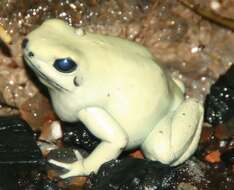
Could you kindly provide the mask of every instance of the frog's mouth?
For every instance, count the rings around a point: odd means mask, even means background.
[[[24,56],[24,58],[28,64],[29,66],[34,72],[38,77],[38,78],[43,80],[44,81],[50,86],[51,86],[60,91],[67,91],[69,90],[65,88],[60,85],[54,81],[52,80],[38,69],[27,56]]]

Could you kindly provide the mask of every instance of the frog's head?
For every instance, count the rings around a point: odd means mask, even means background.
[[[79,51],[71,44],[74,44],[72,36],[77,35],[75,36],[82,37],[82,30],[76,30],[65,23],[57,19],[53,19],[45,22],[38,28],[30,33],[23,41],[22,45],[24,54],[24,58],[28,64],[36,74],[41,81],[51,89],[56,89],[62,91],[71,91],[75,88],[80,85],[79,77],[81,78],[82,69],[80,68],[81,56],[79,56]]]

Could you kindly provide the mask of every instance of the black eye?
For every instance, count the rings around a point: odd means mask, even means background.
[[[29,52],[28,55],[29,57],[33,57],[34,56],[33,52]]]
[[[75,70],[77,66],[77,65],[72,59],[68,58],[63,58],[65,59],[56,59],[53,65],[58,71],[66,73],[69,73]]]

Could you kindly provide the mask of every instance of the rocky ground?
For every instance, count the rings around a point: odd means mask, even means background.
[[[158,163],[152,163],[148,161],[126,158],[129,154],[121,155],[121,161],[114,161],[103,166],[97,175],[93,175],[88,178],[80,177],[65,181],[57,178],[57,172],[52,168],[43,166],[23,173],[20,168],[14,178],[18,189],[129,189],[178,189],[182,190],[199,189],[211,189],[230,190],[234,189],[234,136],[233,115],[234,99],[232,69],[211,88],[211,85],[234,63],[234,36],[232,29],[234,16],[233,11],[234,1],[210,0],[206,1],[196,0],[192,1],[154,0],[87,0],[47,1],[37,0],[33,1],[23,0],[1,0],[0,6],[0,116],[16,115],[26,120],[36,135],[36,140],[42,151],[44,157],[53,157],[64,160],[72,160],[74,155],[69,147],[82,149],[84,156],[98,144],[98,140],[91,136],[81,124],[71,124],[63,123],[64,136],[60,133],[54,136],[53,130],[61,130],[57,125],[50,125],[57,118],[52,109],[45,89],[25,66],[22,58],[21,43],[26,34],[35,28],[48,18],[62,18],[74,26],[83,28],[88,31],[117,36],[138,42],[146,46],[160,62],[176,77],[185,82],[188,96],[196,97],[205,102],[206,114],[200,145],[194,157],[177,168],[169,168]],[[205,18],[196,13],[207,13],[207,9],[215,14]],[[143,155],[138,151],[134,151],[130,155],[141,159]],[[189,8],[180,2],[188,2],[194,6]],[[125,182],[120,180],[124,173]],[[71,125],[80,125],[77,128]],[[228,19],[228,23],[222,20]]]

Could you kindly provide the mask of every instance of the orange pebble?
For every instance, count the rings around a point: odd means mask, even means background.
[[[211,152],[205,156],[205,160],[211,163],[217,163],[221,161],[220,157],[221,155],[220,151],[218,150],[216,150]]]
[[[143,154],[140,150],[136,150],[136,151],[130,154],[130,156],[135,158],[144,159],[144,155]]]

